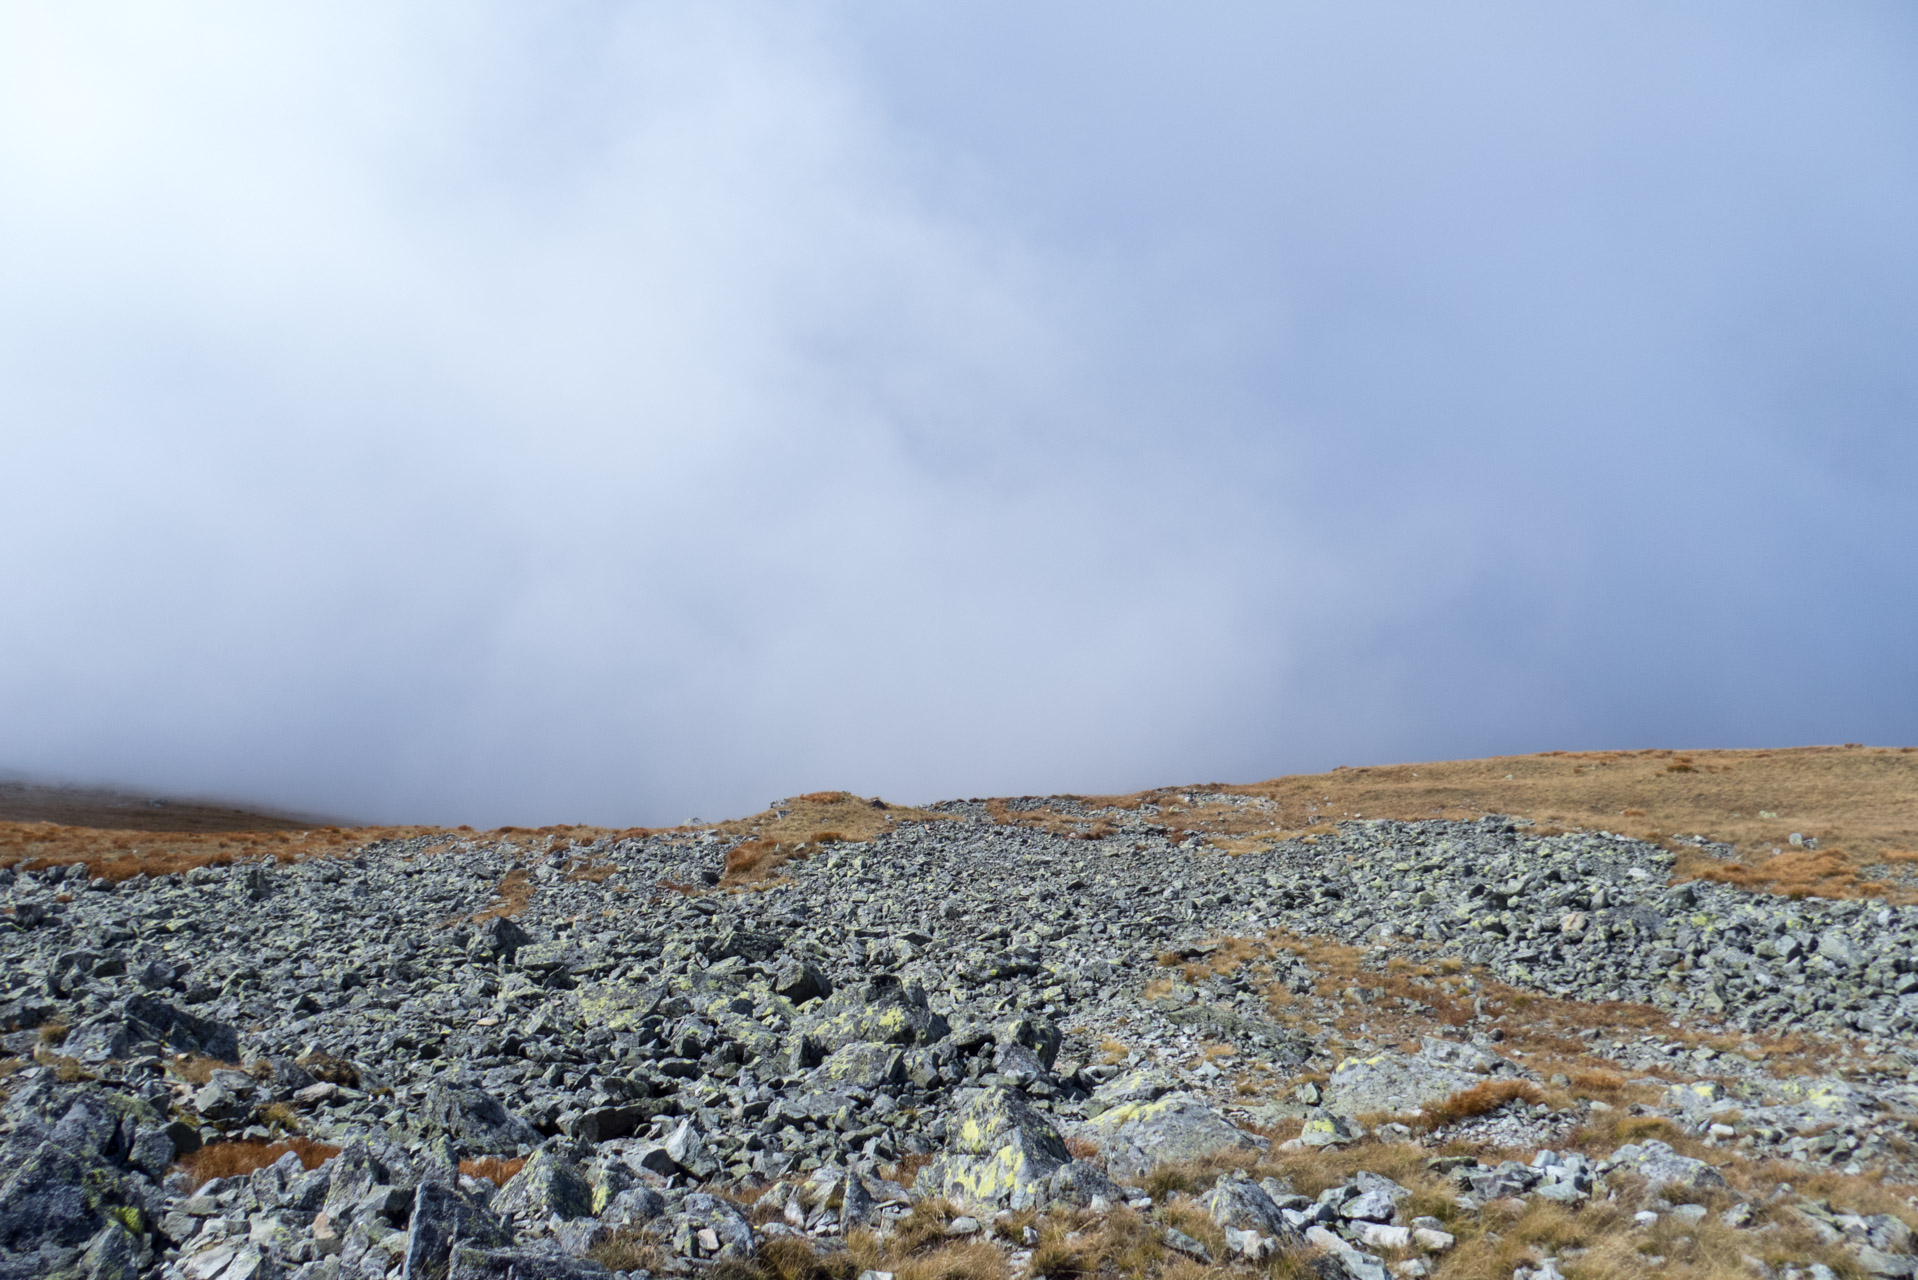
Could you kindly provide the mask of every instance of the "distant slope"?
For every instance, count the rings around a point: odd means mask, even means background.
[[[1557,752],[1448,762],[1355,767],[1246,784],[1209,783],[1109,796],[1020,797],[965,803],[997,821],[1091,839],[1106,837],[1114,811],[1150,810],[1152,825],[1232,854],[1359,817],[1411,821],[1502,814],[1534,821],[1540,829],[1598,829],[1655,841],[1675,851],[1678,879],[1713,879],[1782,895],[1918,902],[1918,749],[1844,746],[1751,750]],[[347,852],[375,840],[442,831],[449,842],[473,835],[467,830],[418,827],[351,828],[202,802],[164,801],[107,790],[0,783],[0,865],[83,862],[110,879],[264,855],[286,860]],[[891,806],[841,791],[790,798],[759,814],[710,825],[719,835],[748,838],[727,862],[728,883],[765,874],[825,843],[865,840],[896,824],[941,819],[938,811]],[[614,833],[602,827],[500,828],[523,847],[547,852],[590,844]],[[1703,850],[1689,837],[1703,837],[1719,847]]]
[[[116,790],[0,780],[0,822],[53,823],[65,826],[126,831],[200,833],[251,831],[301,830],[328,824],[328,819],[253,811],[211,802],[141,795]]]

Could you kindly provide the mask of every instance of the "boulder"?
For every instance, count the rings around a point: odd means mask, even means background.
[[[479,1247],[501,1247],[513,1244],[513,1236],[496,1214],[461,1191],[436,1181],[425,1181],[418,1186],[409,1220],[409,1235],[403,1266],[403,1280],[446,1280],[451,1267],[451,1251],[456,1241]]]
[[[756,1251],[755,1237],[747,1218],[731,1201],[705,1193],[695,1192],[684,1196],[670,1212],[666,1234],[674,1251],[684,1256],[706,1260],[748,1262]]]
[[[520,1171],[500,1189],[491,1206],[493,1212],[503,1217],[518,1216],[541,1222],[555,1215],[564,1220],[591,1216],[593,1195],[591,1185],[572,1163],[551,1150],[542,1150],[534,1154]]]
[[[1725,1180],[1718,1170],[1706,1162],[1679,1154],[1670,1145],[1655,1139],[1641,1144],[1631,1144],[1618,1148],[1611,1157],[1613,1167],[1630,1171],[1643,1178],[1650,1189],[1674,1186],[1695,1190],[1725,1186]]]
[[[1255,1232],[1259,1235],[1290,1242],[1298,1240],[1298,1233],[1285,1221],[1278,1206],[1260,1185],[1244,1179],[1227,1177],[1219,1180],[1210,1191],[1201,1197],[1199,1202],[1217,1225],[1229,1229]]]
[[[1003,1088],[986,1089],[965,1103],[950,1126],[949,1149],[922,1168],[914,1187],[923,1194],[940,1195],[964,1205],[1022,1210],[1043,1205],[1050,1199],[1050,1179],[1071,1161],[1063,1140],[1049,1120],[1031,1108],[1021,1093]]]
[[[1263,1152],[1267,1140],[1235,1128],[1220,1112],[1190,1093],[1170,1092],[1151,1102],[1129,1103],[1106,1110],[1083,1126],[1087,1135],[1096,1138],[1106,1155],[1108,1172],[1121,1182],[1130,1183],[1141,1180],[1160,1164],[1182,1162],[1225,1151]]]
[[[424,1138],[444,1136],[453,1140],[461,1149],[478,1153],[514,1153],[523,1146],[537,1145],[541,1136],[526,1120],[507,1109],[498,1099],[478,1087],[465,1085],[445,1085],[436,1083],[428,1088],[418,1127]]]
[[[1412,1056],[1390,1052],[1341,1063],[1323,1087],[1323,1105],[1333,1113],[1348,1116],[1379,1112],[1410,1113],[1482,1082],[1482,1075],[1459,1063],[1440,1060],[1440,1056],[1425,1052]]]
[[[859,1042],[846,1045],[832,1052],[814,1072],[818,1087],[829,1090],[853,1087],[869,1090],[879,1090],[900,1082],[904,1077],[902,1053],[897,1045],[865,1042]]]
[[[164,1053],[190,1053],[233,1062],[239,1054],[237,1029],[222,1023],[194,1016],[150,995],[130,996],[105,1012],[76,1026],[61,1047],[64,1054],[90,1062],[127,1058],[137,1050]]]
[[[869,1042],[902,1045],[934,1043],[949,1034],[947,1019],[929,1008],[924,991],[916,986],[907,986],[892,975],[879,975],[860,987],[839,989],[826,999],[818,1012],[803,1020],[803,1038],[826,1055],[852,1043]]]

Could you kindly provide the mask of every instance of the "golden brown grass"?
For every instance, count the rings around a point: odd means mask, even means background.
[[[284,865],[316,858],[349,856],[373,842],[437,836],[423,851],[428,854],[463,840],[506,841],[537,853],[562,853],[573,846],[656,834],[653,828],[613,828],[561,825],[533,829],[509,827],[476,833],[471,827],[445,828],[414,825],[354,827],[322,826],[303,828],[291,823],[255,830],[221,830],[120,829],[37,821],[0,823],[0,866],[18,866],[29,871],[84,862],[90,875],[118,882],[139,874],[154,876],[183,873],[199,867],[269,859]],[[588,861],[577,878],[595,879],[609,873]]]
[[[506,872],[495,891],[495,900],[489,906],[473,913],[469,918],[475,922],[482,922],[488,919],[499,917],[509,918],[522,912],[530,902],[536,889],[523,868],[514,867]]]
[[[721,882],[724,887],[772,879],[789,861],[802,860],[809,856],[811,842],[788,842],[766,839],[744,841],[726,854]]]
[[[667,1256],[660,1248],[656,1236],[643,1228],[628,1228],[619,1231],[589,1249],[587,1256],[610,1271],[628,1271],[647,1270],[656,1274],[661,1271]]]
[[[462,1159],[457,1168],[462,1175],[493,1182],[497,1186],[503,1186],[525,1166],[525,1158],[488,1157]]]
[[[339,1147],[296,1136],[280,1142],[232,1141],[212,1143],[182,1157],[175,1166],[187,1174],[194,1189],[213,1179],[242,1176],[271,1165],[290,1151],[298,1155],[304,1168],[310,1171],[339,1153]]]
[[[179,1054],[167,1060],[165,1065],[167,1072],[186,1083],[197,1086],[207,1084],[214,1070],[242,1071],[246,1069],[238,1064],[199,1054]]]
[[[823,791],[793,797],[755,815],[713,824],[713,829],[724,835],[796,846],[829,834],[847,842],[867,841],[906,822],[948,821],[947,815],[860,797],[844,791]]]
[[[1514,1102],[1533,1104],[1543,1101],[1544,1096],[1539,1087],[1525,1080],[1498,1079],[1485,1081],[1455,1093],[1422,1109],[1418,1119],[1418,1127],[1428,1131],[1491,1113]]]

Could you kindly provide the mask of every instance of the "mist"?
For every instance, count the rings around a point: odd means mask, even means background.
[[[1625,5],[1574,15],[1515,5],[1221,5],[1193,14],[1137,5],[473,5],[10,9],[0,70],[0,771],[243,800],[369,821],[658,823],[742,813],[803,790],[842,788],[904,801],[1258,778],[1356,763],[1568,748],[1918,741],[1918,523],[1918,21],[1905,6]]]

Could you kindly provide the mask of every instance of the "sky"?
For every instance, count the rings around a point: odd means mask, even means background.
[[[238,800],[363,821],[666,823],[747,813],[778,797],[831,787],[907,801],[1255,779],[1357,764],[1564,749],[1918,742],[1918,18],[1907,3],[1215,3],[374,3],[16,4],[0,17],[0,773]]]

